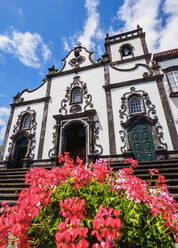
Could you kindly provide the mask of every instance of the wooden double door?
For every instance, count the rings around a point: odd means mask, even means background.
[[[128,130],[129,139],[131,147],[131,149],[134,155],[134,158],[138,161],[150,161],[155,160],[157,159],[157,155],[156,155],[154,142],[152,134],[152,129],[150,125],[144,120],[140,120],[135,122],[134,123]]]

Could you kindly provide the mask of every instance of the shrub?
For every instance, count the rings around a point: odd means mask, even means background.
[[[137,161],[128,158],[125,162],[130,164],[130,168],[124,168],[114,173],[107,165],[105,161],[100,159],[94,164],[84,164],[78,157],[75,165],[66,152],[64,156],[59,155],[59,162],[64,165],[48,170],[41,168],[32,168],[26,175],[26,183],[30,186],[22,190],[16,206],[10,207],[5,201],[2,205],[2,214],[0,220],[0,248],[6,247],[8,243],[21,248],[32,247],[47,248],[45,247],[58,248],[70,247],[83,248],[87,247],[98,248],[124,247],[131,248],[146,248],[151,247],[168,248],[175,247],[174,235],[176,234],[176,210],[177,204],[168,191],[163,176],[159,175],[157,169],[149,170],[151,178],[157,174],[157,180],[154,187],[151,182],[146,182],[133,175],[134,168],[138,166]]]

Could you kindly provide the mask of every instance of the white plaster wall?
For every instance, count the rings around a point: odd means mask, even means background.
[[[159,61],[159,65],[160,65],[162,70],[163,70],[172,66],[178,65],[178,58],[174,59],[168,60],[160,62]]]
[[[29,90],[30,91],[26,91],[20,96],[24,98],[24,102],[25,101],[36,99],[41,98],[46,96],[46,92],[47,82],[44,83],[39,87],[36,89],[31,91]]]
[[[136,39],[120,42],[116,44],[111,45],[111,53],[112,61],[116,61],[121,60],[120,52],[119,51],[122,45],[130,43],[129,44],[134,47],[133,51],[134,55],[134,57],[143,55],[144,54],[141,42],[141,39],[140,38],[136,38]],[[125,59],[132,58],[132,56],[126,56]],[[124,61],[124,58],[123,59]]]
[[[171,140],[165,117],[164,112],[161,101],[157,86],[155,81],[151,81],[153,82],[148,82],[139,84],[134,86],[136,90],[143,90],[148,93],[149,96],[151,101],[156,107],[156,115],[158,116],[158,120],[162,127],[163,127],[164,139],[168,146],[168,150],[172,150],[173,149]],[[132,86],[126,86],[124,87],[118,88],[112,90],[112,99],[113,107],[114,121],[115,133],[117,149],[117,153],[121,153],[120,147],[121,148],[123,144],[122,144],[119,132],[119,130],[123,130],[120,124],[119,112],[121,105],[121,98],[125,92],[130,92],[130,87]]]
[[[39,143],[41,129],[42,119],[43,114],[44,102],[40,102],[42,103],[39,103],[23,106],[16,107],[14,113],[12,121],[11,128],[9,133],[6,147],[4,155],[4,160],[8,153],[9,143],[11,143],[11,141],[10,137],[11,137],[13,133],[13,129],[16,124],[18,117],[18,115],[22,112],[27,110],[27,106],[28,108],[30,105],[30,109],[35,111],[36,113],[36,120],[37,124],[36,131],[36,140],[34,152],[34,159],[38,159],[37,158]]]
[[[128,81],[133,80],[140,78],[143,78],[143,73],[148,71],[145,67],[141,66],[138,66],[138,68],[130,71],[117,71],[117,70],[110,67],[109,66],[110,76],[110,80],[111,84],[116,83]],[[131,69],[135,67],[137,63],[140,63],[145,64],[145,61],[143,60],[138,60],[140,61],[136,61],[123,64],[115,66],[116,67],[122,69]]]
[[[87,84],[88,94],[92,94],[92,102],[94,105],[93,109],[96,109],[100,125],[99,138],[96,143],[102,145],[103,149],[103,154],[109,154],[109,144],[108,133],[107,116],[106,103],[105,92],[102,86],[104,85],[104,71],[103,67],[99,67],[101,68],[96,68],[84,71],[78,73],[77,76],[80,76],[80,80]],[[61,101],[63,100],[66,93],[66,88],[73,82],[73,78],[77,74],[71,74],[67,75],[61,76],[52,79],[51,90],[51,95],[52,99],[49,105],[48,118],[46,131],[44,148],[43,153],[43,158],[48,158],[48,154],[49,150],[53,147],[52,141],[52,137],[53,129],[55,122],[53,115],[59,114],[59,110]],[[91,108],[86,108],[89,109]]]

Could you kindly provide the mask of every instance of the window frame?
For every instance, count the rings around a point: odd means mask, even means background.
[[[25,113],[22,117],[21,125],[21,129],[29,129],[31,125],[31,115],[29,113]],[[26,119],[29,118],[28,124],[27,128],[25,125]]]
[[[70,98],[70,105],[74,104],[78,104],[83,102],[83,93],[82,88],[77,86],[78,87],[74,87],[71,91]],[[80,100],[78,101],[74,101],[73,98],[73,93],[78,90],[79,90],[80,92]]]
[[[127,100],[128,110],[130,116],[135,115],[141,114],[145,114],[145,107],[143,103],[143,100],[141,96],[137,94],[133,94],[129,96]],[[141,111],[137,112],[131,112],[130,101],[130,100],[134,99],[132,98],[136,98],[139,99],[140,103],[140,107]]]
[[[167,79],[170,91],[170,97],[177,96],[178,96],[178,76],[177,74],[177,78],[175,74],[176,72],[178,75],[178,67],[177,70],[173,70],[166,72]],[[170,77],[172,77],[174,81],[174,85],[176,86],[175,89],[176,87],[176,91],[172,90],[174,89],[173,86],[173,85],[171,81]],[[174,75],[171,75],[172,74]]]

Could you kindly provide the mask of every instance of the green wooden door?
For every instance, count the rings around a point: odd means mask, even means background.
[[[131,146],[131,149],[134,155],[134,158],[138,161],[149,161],[156,160],[157,158],[155,151],[154,141],[153,140],[151,127],[143,120],[137,122],[128,130],[129,134],[129,138]]]

